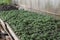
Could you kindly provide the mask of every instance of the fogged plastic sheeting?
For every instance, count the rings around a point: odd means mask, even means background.
[[[58,13],[60,6],[60,0],[12,0],[14,4],[15,2],[16,4],[20,5],[22,9],[25,8],[29,8],[37,10],[49,10],[49,11],[53,10],[55,13],[57,11]],[[21,6],[21,5],[22,5],[23,6]]]
[[[30,3],[34,4],[36,7],[36,5],[39,6],[38,4],[40,4],[41,8],[44,8],[48,2],[54,7],[56,8],[59,4],[60,2],[60,0],[12,0],[14,4],[15,3],[18,4],[18,2],[22,3],[22,4],[26,4],[30,5]],[[20,1],[21,1],[22,2],[20,2]],[[32,6],[32,5],[31,4],[31,6]]]

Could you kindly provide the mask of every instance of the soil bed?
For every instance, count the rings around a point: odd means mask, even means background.
[[[17,10],[19,9],[15,7],[17,6],[9,5],[0,5],[0,11],[6,11],[13,10]]]

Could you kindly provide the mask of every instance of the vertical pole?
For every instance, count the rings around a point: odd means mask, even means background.
[[[40,11],[40,0],[38,0],[38,7]]]
[[[30,8],[32,11],[32,0],[30,0]]]

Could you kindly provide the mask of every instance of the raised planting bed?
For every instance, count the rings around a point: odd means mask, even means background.
[[[7,23],[0,19],[0,40],[20,40],[18,38],[12,30],[8,24],[9,23]]]
[[[0,14],[0,18],[9,24],[15,33],[20,39],[21,40],[60,40],[60,35],[59,37],[60,33],[60,32],[57,31],[58,23],[57,25],[58,21],[54,19],[54,18],[49,15],[42,15],[43,12],[40,13],[42,14],[39,14],[32,12],[21,10],[14,10],[16,11],[10,10],[12,11],[1,11]]]

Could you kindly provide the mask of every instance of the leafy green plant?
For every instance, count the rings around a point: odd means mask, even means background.
[[[0,0],[0,5],[9,5],[11,2],[11,0]]]
[[[10,11],[6,11],[0,12],[0,18],[9,23],[9,24],[15,33],[17,35],[19,35],[17,36],[21,39],[19,40],[60,40],[59,38],[60,38],[59,34],[60,35],[58,32],[57,34],[57,21],[52,17],[48,15],[42,15],[43,11],[41,14],[39,14],[32,12],[22,10],[18,10],[12,11],[14,10]]]

